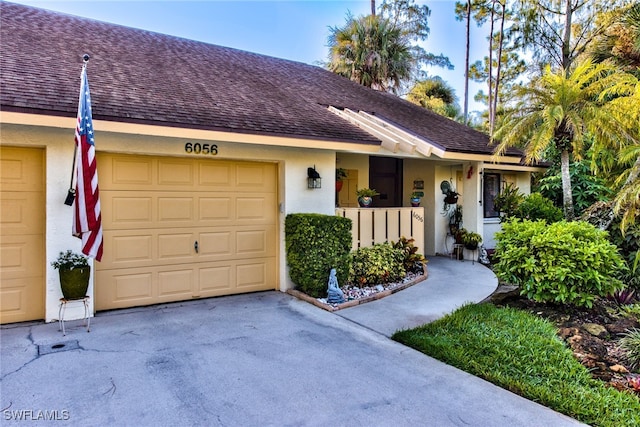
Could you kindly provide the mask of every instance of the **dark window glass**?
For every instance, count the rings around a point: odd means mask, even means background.
[[[500,212],[495,207],[494,202],[494,198],[500,194],[500,174],[492,173],[485,173],[483,183],[483,195],[484,217],[489,218],[499,217]]]

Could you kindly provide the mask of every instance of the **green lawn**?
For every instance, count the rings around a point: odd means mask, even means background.
[[[555,327],[547,321],[520,310],[508,308],[498,308],[490,304],[465,306],[438,321],[410,330],[399,331],[393,335],[393,339],[435,358],[578,420],[594,426],[640,426],[640,399],[631,394],[606,387],[600,382],[592,378],[587,369],[576,360],[571,352],[556,335]]]

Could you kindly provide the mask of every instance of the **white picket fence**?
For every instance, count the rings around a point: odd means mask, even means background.
[[[424,207],[397,207],[395,208],[336,208],[336,215],[352,219],[352,235],[353,241],[352,246],[354,250],[360,247],[367,247],[377,243],[398,241],[400,237],[414,238],[414,245],[423,250],[424,246]]]

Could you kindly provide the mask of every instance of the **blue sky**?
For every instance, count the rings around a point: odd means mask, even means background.
[[[12,0],[15,2],[85,17],[235,48],[262,54],[313,64],[326,61],[328,52],[327,43],[330,26],[343,26],[348,10],[356,17],[370,13],[370,0],[284,0],[232,1],[210,0],[191,1],[169,0],[77,0],[73,1],[43,0]],[[432,11],[429,23],[431,31],[429,38],[422,45],[429,52],[447,55],[456,68],[451,71],[436,67],[429,70],[430,75],[439,75],[454,88],[462,107],[464,90],[464,76],[465,24],[455,20],[454,13],[455,0],[417,1],[428,4]],[[472,62],[485,56],[487,32],[472,25]],[[484,109],[483,105],[474,103],[473,96],[482,86],[470,83],[470,111]]]

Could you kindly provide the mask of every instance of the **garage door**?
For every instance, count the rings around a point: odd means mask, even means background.
[[[44,319],[45,269],[44,241],[45,219],[44,160],[44,151],[40,149],[9,147],[1,146],[0,151],[0,323],[6,323],[40,319]]]
[[[97,310],[137,306],[231,294],[275,289],[277,273],[277,176],[275,163],[237,162],[208,159],[187,159],[98,153],[98,169],[103,219],[104,251],[102,262],[96,263],[95,298]]]

